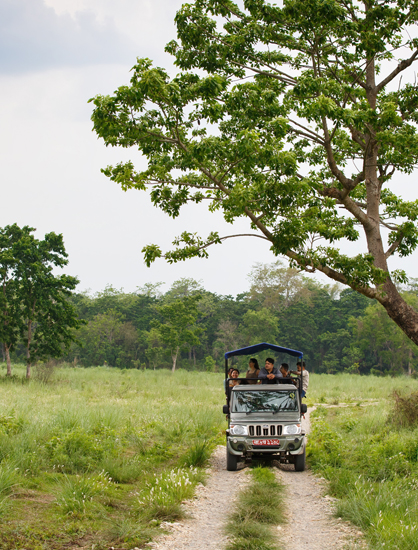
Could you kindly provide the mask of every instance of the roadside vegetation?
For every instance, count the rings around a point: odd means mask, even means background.
[[[273,529],[273,525],[277,530],[277,525],[284,522],[283,509],[284,487],[279,481],[271,469],[264,467],[256,467],[248,471],[252,479],[239,493],[235,509],[231,514],[225,530],[230,539],[227,550],[278,550],[278,541],[277,536]]]
[[[336,512],[338,516],[350,521],[359,527],[365,535],[371,548],[380,550],[418,550],[418,503],[416,497],[418,486],[418,381],[399,378],[362,377],[345,375],[329,376],[314,376],[309,400],[320,404],[312,415],[312,429],[308,447],[308,461],[313,469],[328,480],[330,493],[338,499]]]
[[[176,372],[174,376],[168,371],[142,371],[105,368],[74,369],[66,368],[56,369],[47,383],[37,379],[27,382],[24,378],[25,366],[14,365],[14,378],[0,377],[0,519],[2,526],[0,537],[0,549],[14,549],[49,550],[78,545],[101,550],[113,546],[121,549],[139,547],[161,532],[165,521],[176,521],[184,516],[181,502],[192,496],[197,483],[204,481],[204,466],[214,446],[223,440],[224,420],[221,410],[223,391],[221,377],[217,374]]]
[[[159,370],[116,369],[111,367],[49,369],[45,364],[35,368],[32,381],[25,380],[25,365],[13,365],[14,377],[6,377],[6,365],[0,365],[0,519],[2,523],[0,550],[57,550],[67,545],[93,546],[97,550],[141,547],[161,532],[165,522],[177,521],[185,515],[181,503],[193,495],[195,484],[204,481],[204,466],[215,445],[224,442],[225,419],[221,412],[224,400],[222,375],[213,373]],[[330,492],[338,499],[337,514],[359,526],[373,547],[379,549],[418,549],[418,508],[416,497],[418,486],[418,435],[417,402],[418,380],[402,377],[393,378],[344,374],[313,374],[310,381],[308,405],[316,404],[308,450],[308,461],[314,470],[330,481]],[[269,525],[282,521],[265,513],[266,497],[274,514],[280,512],[280,503],[271,506],[272,498],[281,500],[282,491],[269,468],[253,468],[251,490],[244,488],[229,523],[230,550],[275,548]]]

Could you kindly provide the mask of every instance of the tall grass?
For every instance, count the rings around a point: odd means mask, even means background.
[[[210,373],[121,370],[106,367],[86,369],[75,368],[55,368],[53,379],[21,382],[20,377],[25,371],[18,366],[13,368],[16,376],[12,381],[0,376],[0,511],[7,520],[0,534],[0,547],[29,547],[56,548],[45,539],[45,530],[51,531],[51,540],[64,537],[74,546],[83,536],[98,548],[109,546],[108,540],[116,540],[119,548],[132,548],[148,541],[154,528],[149,528],[150,517],[157,518],[157,522],[182,517],[181,501],[191,495],[195,484],[203,479],[201,471],[215,445],[223,441],[222,434],[226,426],[222,406],[224,400],[222,376]],[[174,472],[180,472],[176,487],[166,491],[166,499],[151,498],[147,492],[156,479],[168,484]],[[1,486],[2,472],[9,472],[12,482],[2,490]],[[189,480],[183,488],[181,478]],[[26,518],[24,525],[20,520],[21,516]],[[139,504],[141,498],[148,506]]]
[[[406,386],[411,390],[416,386],[415,381],[394,378],[392,387],[384,380],[377,378],[374,391],[377,396],[379,387],[381,392],[379,400],[374,404],[362,407],[356,406],[336,408],[319,407],[313,415],[313,427],[308,446],[308,459],[314,470],[329,480],[331,493],[338,498],[337,511],[338,515],[356,524],[363,530],[372,548],[382,550],[394,549],[418,550],[418,502],[416,498],[418,486],[418,422],[403,422],[401,416],[405,414],[406,397],[400,403],[393,390],[406,392]]]
[[[323,374],[310,374],[310,383],[307,394],[308,404],[320,403],[331,404],[340,404],[344,403],[355,404],[384,399],[388,398],[394,390],[402,391],[406,386],[413,390],[418,391],[418,379],[413,379],[402,376],[394,378],[388,377],[366,376],[354,375],[343,373],[333,375]]]

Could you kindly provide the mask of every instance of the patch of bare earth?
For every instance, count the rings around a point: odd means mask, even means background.
[[[287,488],[285,501],[287,524],[278,527],[278,532],[282,547],[287,550],[294,549],[324,550],[333,549],[362,549],[367,547],[362,533],[353,525],[334,516],[334,508],[336,499],[325,495],[326,486],[325,481],[315,476],[308,470],[301,472],[295,472],[293,466],[279,465],[278,475]],[[302,424],[307,434],[310,430],[310,423],[309,412]]]

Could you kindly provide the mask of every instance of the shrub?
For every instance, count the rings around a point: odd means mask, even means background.
[[[4,434],[9,436],[11,435],[15,435],[19,433],[23,430],[24,423],[22,419],[17,419],[12,411],[11,415],[0,414],[0,434]]]
[[[43,384],[47,384],[52,381],[55,369],[55,362],[50,360],[46,362],[38,362],[33,370],[33,378]]]
[[[8,508],[10,504],[10,497],[13,491],[13,489],[18,483],[18,477],[15,470],[9,467],[5,467],[0,464],[0,515],[2,515]]]
[[[392,392],[391,396],[393,400],[393,407],[388,420],[397,426],[402,427],[418,424],[418,392],[413,392],[406,395],[397,390]]]
[[[155,477],[152,483],[148,483],[146,488],[139,494],[138,503],[140,507],[140,512],[143,518],[171,521],[179,519],[184,515],[180,505],[182,501],[191,497],[193,493],[194,482],[200,475],[197,469],[193,468],[178,468],[161,474]]]
[[[210,457],[211,453],[211,447],[209,441],[202,439],[204,440],[199,440],[190,447],[184,457],[184,465],[187,467],[204,467]]]
[[[120,543],[128,543],[132,546],[143,546],[147,543],[157,534],[159,534],[155,527],[146,526],[140,523],[135,519],[131,518],[118,518],[109,522],[109,527],[108,532],[110,540]]]
[[[68,473],[86,472],[95,469],[101,463],[105,456],[113,453],[118,445],[119,439],[116,432],[107,430],[106,435],[89,432],[81,427],[77,427],[61,435],[52,437],[46,444],[52,463],[62,465]]]
[[[56,501],[62,512],[68,515],[83,516],[88,508],[92,504],[94,499],[97,495],[105,493],[112,481],[108,474],[103,471],[98,476],[88,477],[84,477],[76,476],[72,477],[65,475],[61,478],[57,477],[58,495]]]

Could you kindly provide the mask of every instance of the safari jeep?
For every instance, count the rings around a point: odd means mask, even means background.
[[[227,442],[227,470],[236,471],[238,462],[250,462],[253,458],[273,460],[294,465],[296,471],[303,471],[305,467],[305,435],[301,423],[301,417],[307,410],[306,405],[301,403],[301,382],[298,378],[294,383],[292,379],[281,379],[280,383],[270,384],[247,384],[246,378],[239,378],[240,384],[230,388],[227,376],[228,360],[232,355],[256,355],[260,350],[269,349],[279,354],[288,354],[292,357],[302,358],[302,353],[296,351],[265,343],[225,353],[226,363],[226,387],[227,403],[222,410],[228,417]]]

